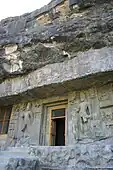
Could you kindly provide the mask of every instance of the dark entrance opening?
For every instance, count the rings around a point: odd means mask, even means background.
[[[56,106],[56,108],[52,109],[51,110],[51,124],[50,139],[50,144],[53,146],[64,146],[65,144],[66,139],[65,138],[66,129],[65,127],[66,115],[65,117],[66,113],[66,108],[65,108],[62,106]]]
[[[56,123],[56,135],[55,146],[61,146],[65,145],[65,118],[58,118],[60,119],[55,119]]]

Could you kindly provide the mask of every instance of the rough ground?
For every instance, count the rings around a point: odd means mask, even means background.
[[[7,150],[0,151],[0,170],[39,170],[39,162],[36,157],[30,156],[28,153],[28,149],[26,148],[15,148],[11,147],[13,148],[7,148]]]
[[[95,0],[87,0],[80,3],[78,0],[79,9],[74,10],[69,12],[64,18],[58,18],[53,20],[51,24],[43,25],[39,25],[36,20],[37,16],[41,10],[37,10],[31,13],[28,13],[18,17],[11,18],[5,19],[0,22],[0,77],[0,81],[2,81],[8,77],[20,75],[24,74],[48,64],[52,63],[61,62],[65,60],[70,59],[70,57],[76,57],[76,54],[81,51],[83,52],[92,49],[99,49],[103,47],[112,47],[113,43],[113,11],[112,7],[113,5],[113,1],[109,0],[93,1]],[[5,50],[6,45],[12,45],[17,43],[17,49],[16,54],[19,61],[22,61],[22,69],[16,69],[13,71],[9,71],[11,66],[11,62],[8,57]],[[64,50],[70,55],[64,55],[63,50]],[[53,43],[51,37],[54,37],[54,41],[57,43]]]

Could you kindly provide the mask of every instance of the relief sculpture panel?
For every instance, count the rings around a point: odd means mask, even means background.
[[[28,103],[26,110],[26,111],[21,114],[20,118],[22,123],[21,130],[23,134],[23,137],[25,137],[29,136],[30,132],[30,129],[33,123],[34,117],[33,113],[32,112],[31,110],[30,112],[30,104]]]
[[[102,128],[103,128],[105,133],[105,137],[109,137],[113,136],[113,107],[107,107],[109,108],[104,108],[100,110],[102,124]]]
[[[17,141],[17,145],[24,145],[25,142],[26,146],[29,142],[31,133],[32,125],[34,120],[34,116],[31,110],[31,103],[28,103],[25,109],[26,110],[20,111],[19,115],[18,128]]]
[[[100,108],[105,107],[107,107],[113,105],[112,94],[111,84],[107,85],[105,85],[97,89],[98,93],[99,104]]]
[[[78,103],[74,102],[69,103],[69,111],[71,112],[72,122],[73,123],[70,123],[72,127],[72,131],[73,137],[75,141],[97,141],[103,139],[107,137],[112,137],[113,135],[113,95],[112,86],[113,85],[109,84],[102,87],[97,87],[84,91],[80,91],[79,94],[79,101]],[[71,95],[71,98],[74,98],[74,96]]]
[[[102,126],[102,129],[104,133],[104,137],[112,137],[113,135],[112,136],[113,132],[113,97],[112,84],[107,84],[109,85],[105,85],[100,88],[98,88],[98,97],[99,101],[100,113],[100,118]]]
[[[91,128],[92,112],[91,105],[87,98],[85,93],[84,92],[80,92],[79,95],[79,102],[73,103],[73,106],[70,107],[74,107],[70,109],[70,110],[72,109],[71,113],[72,117],[72,131],[74,138],[75,141],[80,141],[84,139],[90,139],[92,135]]]
[[[84,91],[78,91],[69,93],[68,101],[67,124],[67,140],[66,138],[67,143],[65,144],[75,144],[79,142],[84,143],[95,141],[103,140],[104,139],[113,137],[113,91],[112,86],[113,85],[109,84],[104,86],[91,88]],[[17,106],[17,110],[15,107],[15,111],[16,115],[15,114],[14,118],[17,122],[16,127],[11,128],[13,123],[14,125],[14,120],[10,126],[10,135],[12,137],[17,138],[17,144],[21,145],[25,144],[26,145],[34,142],[37,141],[37,145],[41,144],[45,145],[49,145],[49,140],[50,130],[49,132],[50,119],[47,108],[43,107],[42,103],[40,104],[38,103],[39,101],[36,102],[28,103],[20,105]],[[12,136],[11,134],[12,132],[13,134]]]
[[[32,102],[30,103],[26,103],[22,105],[22,109],[21,106],[18,110],[18,119],[15,131],[15,135],[17,139],[16,144],[16,146],[24,146],[35,145],[39,145],[39,137],[40,131],[41,115],[41,105],[34,103],[36,102]]]
[[[78,119],[79,125],[79,139],[86,138],[90,138],[91,134],[91,129],[90,131],[91,127],[91,123],[92,115],[91,106],[89,102],[90,101],[87,101],[85,94],[86,93],[81,92],[80,95],[80,101],[78,113],[79,117],[78,115],[79,121]]]

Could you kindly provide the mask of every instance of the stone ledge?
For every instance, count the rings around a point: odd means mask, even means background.
[[[103,140],[85,144],[76,143],[76,145],[74,146],[43,146],[31,147],[29,153],[30,155],[35,156],[36,156],[39,161],[41,166],[43,167],[47,167],[51,169],[67,170],[92,170],[90,169],[97,170],[103,170],[101,169],[107,170],[112,168],[113,170],[113,165],[112,161],[113,153],[112,151],[113,147],[112,143],[113,139],[105,139],[107,140]]]
[[[104,49],[96,50],[90,50],[87,52],[82,53],[78,53],[78,56],[70,60],[60,63],[50,64],[27,75],[5,80],[4,82],[0,84],[0,103],[1,105],[2,101],[7,99],[7,103],[13,99],[14,100],[15,100],[17,95],[19,100],[27,96],[27,101],[30,96],[33,98],[33,96],[38,98],[39,99],[46,97],[50,97],[52,95],[61,95],[73,90],[77,90],[83,88],[87,88],[94,85],[99,84],[97,83],[103,84],[107,82],[112,82],[113,80],[113,56],[113,48],[102,48]]]
[[[92,168],[86,168],[83,170],[113,170],[113,167],[103,168],[96,167]]]

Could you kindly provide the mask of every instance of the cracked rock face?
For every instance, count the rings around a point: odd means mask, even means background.
[[[50,24],[40,24],[37,19],[38,15],[40,14],[42,9],[41,10],[37,10],[31,13],[26,14],[19,17],[9,18],[1,21],[0,24],[0,81],[2,81],[8,77],[26,74],[29,72],[37,69],[48,64],[64,61],[66,59],[70,59],[71,57],[75,57],[77,52],[84,51],[91,49],[99,49],[106,46],[112,47],[113,43],[113,21],[112,17],[113,11],[112,9],[113,3],[111,0],[107,1],[107,0],[96,1],[92,0],[85,1],[78,1],[78,10],[74,9],[67,13],[66,17],[53,18]],[[52,38],[50,37],[54,37],[54,41]],[[69,55],[63,55],[67,53]]]
[[[49,146],[49,149],[45,146],[33,148],[31,146],[30,150],[30,154],[34,156],[35,155],[40,162],[40,165],[43,167],[50,167],[50,169],[54,169],[54,167],[57,169],[62,170],[66,169],[67,170],[88,170],[92,169],[96,170],[103,169],[108,170],[109,168],[113,169],[113,158],[112,160],[113,154],[113,150],[112,152],[113,147],[109,142],[113,143],[112,142],[112,139],[108,139],[107,141],[105,140],[91,143],[83,144],[76,144],[76,146],[68,146],[62,147],[60,146],[56,148],[56,147]]]
[[[39,44],[23,47],[25,48],[20,48],[16,45],[12,45],[6,46],[1,50],[0,63],[0,68],[1,66],[0,73],[0,81],[4,80],[3,79],[8,77],[20,75],[28,73],[31,71],[36,70],[36,69],[46,65],[54,63],[58,61],[61,62],[63,61],[68,57],[62,54],[64,53],[59,49],[54,46],[47,46],[41,43],[37,43]]]

